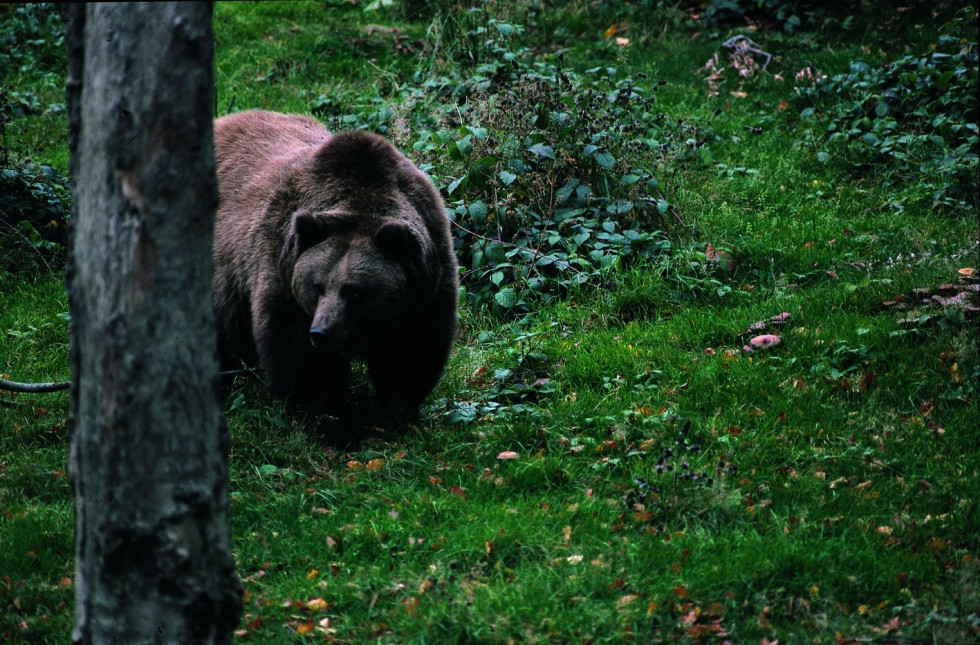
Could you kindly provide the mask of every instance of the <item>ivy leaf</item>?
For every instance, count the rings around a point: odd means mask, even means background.
[[[615,158],[612,154],[607,151],[600,151],[595,154],[595,158],[597,162],[603,167],[607,169],[611,169],[615,163]]]
[[[471,203],[468,210],[471,218],[477,222],[482,222],[486,219],[488,212],[488,206],[482,201],[476,201]]]
[[[528,149],[529,151],[537,156],[554,160],[555,156],[554,150],[552,147],[542,143],[532,145]]]
[[[447,189],[447,194],[452,195],[460,186],[466,180],[466,175],[463,175],[450,183]]]
[[[499,306],[506,309],[514,307],[517,303],[517,295],[514,289],[510,287],[507,287],[494,294],[494,299]]]

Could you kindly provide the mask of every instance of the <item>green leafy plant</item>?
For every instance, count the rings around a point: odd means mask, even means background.
[[[62,72],[65,66],[63,21],[55,5],[51,3],[29,3],[20,5],[14,4],[7,4],[0,6],[0,66],[0,76],[6,80],[11,74],[40,67],[58,73]]]
[[[885,186],[902,186],[906,200],[927,203],[931,208],[956,214],[974,213],[978,203],[976,180],[980,142],[978,127],[978,57],[976,37],[977,13],[969,7],[943,27],[940,37],[928,53],[903,57],[879,68],[860,62],[852,63],[850,73],[815,79],[812,72],[799,74],[795,97],[803,117],[813,116],[823,108],[831,114],[817,159],[826,161],[834,157],[864,173],[883,177]],[[827,105],[828,98],[843,100],[843,105]]]
[[[426,169],[440,162],[445,173],[441,181],[456,226],[457,248],[465,269],[463,284],[471,300],[501,310],[527,311],[529,302],[584,285],[600,283],[635,259],[655,257],[667,244],[664,234],[679,218],[666,198],[666,182],[685,162],[699,164],[712,131],[702,123],[669,119],[654,108],[654,94],[661,83],[619,78],[615,68],[597,67],[580,74],[562,68],[561,56],[543,61],[515,43],[522,27],[491,19],[476,31],[492,56],[472,55],[473,74],[454,88],[467,102],[443,111],[433,129],[422,132],[412,146]],[[429,85],[453,86],[447,79]]]
[[[5,168],[0,171],[0,219],[10,228],[18,228],[34,248],[48,251],[62,251],[67,241],[67,229],[71,198],[67,179],[47,165],[29,163],[16,168]]]
[[[501,337],[489,332],[482,332],[478,337],[482,348],[501,355],[502,366],[492,368],[485,364],[475,370],[453,401],[443,400],[435,404],[444,410],[443,415],[452,423],[465,423],[478,421],[514,419],[516,414],[523,417],[541,416],[543,411],[538,407],[538,399],[557,392],[558,384],[549,376],[552,362],[541,346],[547,330],[521,330],[513,337]]]

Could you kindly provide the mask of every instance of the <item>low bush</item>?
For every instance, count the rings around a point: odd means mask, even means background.
[[[22,242],[42,251],[63,256],[67,239],[68,218],[71,200],[68,180],[47,165],[28,163],[18,167],[0,169],[0,223],[9,231],[15,231]]]
[[[619,77],[614,67],[595,67],[581,74],[562,68],[562,55],[538,55],[517,44],[523,27],[489,18],[474,31],[484,39],[480,49],[493,55],[465,56],[472,63],[464,79],[434,78],[424,84],[428,93],[453,93],[458,101],[438,109],[432,127],[412,133],[399,126],[412,119],[397,119],[391,134],[405,147],[411,147],[424,169],[442,171],[440,182],[454,221],[457,249],[465,270],[463,284],[471,301],[499,310],[526,311],[531,302],[587,284],[602,284],[610,273],[636,259],[653,257],[670,245],[663,233],[681,221],[668,200],[670,178],[686,163],[700,164],[705,147],[712,136],[709,124],[670,119],[655,109],[655,91],[663,83]]]
[[[901,201],[922,202],[934,209],[955,214],[974,213],[978,203],[976,184],[980,146],[978,135],[978,58],[976,37],[977,13],[969,7],[943,27],[940,36],[927,53],[900,58],[884,66],[874,67],[862,62],[852,62],[849,73],[822,78],[807,77],[815,83],[801,83],[796,89],[795,99],[802,109],[801,116],[810,117],[825,111],[829,118],[817,155],[821,161],[836,159],[856,173],[881,177],[886,187],[899,187],[903,199],[892,204],[903,208]]]

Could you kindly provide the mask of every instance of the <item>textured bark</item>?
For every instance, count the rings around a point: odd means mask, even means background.
[[[212,142],[213,44],[210,3],[79,4],[67,10],[68,88],[74,197],[73,227],[67,286],[72,315],[71,471],[76,513],[76,643],[228,643],[240,612],[241,596],[230,548],[228,525],[227,431],[217,396],[217,352],[211,292],[213,220],[218,198]]]

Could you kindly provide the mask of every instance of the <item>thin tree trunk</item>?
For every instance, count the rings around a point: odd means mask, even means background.
[[[71,471],[76,513],[76,608],[74,643],[228,643],[240,612],[241,594],[231,554],[228,526],[227,431],[218,401],[216,343],[211,294],[213,220],[218,197],[212,144],[213,38],[209,3],[78,4],[67,11],[68,85],[74,203],[72,240],[67,286],[72,316]]]

